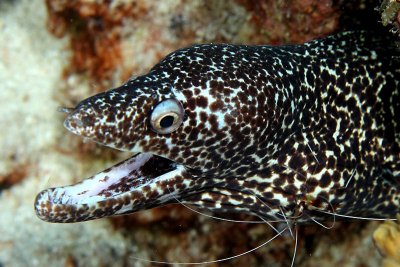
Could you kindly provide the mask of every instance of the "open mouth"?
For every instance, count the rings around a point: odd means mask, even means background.
[[[184,167],[168,159],[148,153],[140,153],[104,171],[73,185],[47,189],[38,194],[35,201],[35,209],[37,214],[40,219],[51,222],[73,222],[84,221],[114,215],[122,214],[136,211],[145,206],[149,203],[149,197],[157,200],[157,202],[152,202],[153,205],[162,203],[172,197],[166,197],[174,194],[173,188],[168,188],[168,182],[180,175],[184,171]]]

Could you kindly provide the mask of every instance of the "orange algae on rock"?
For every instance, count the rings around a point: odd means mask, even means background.
[[[255,35],[266,35],[270,42],[275,44],[286,43],[286,42],[301,43],[318,37],[322,37],[331,33],[337,29],[340,15],[339,6],[334,4],[334,1],[330,0],[313,1],[311,0],[295,0],[281,1],[269,0],[265,1],[255,0],[237,0],[237,2],[245,7],[249,12],[251,16],[251,21],[256,24],[259,32]],[[261,42],[265,38],[261,38]]]
[[[388,267],[400,267],[400,226],[399,222],[400,218],[400,213],[397,217],[397,221],[387,221],[379,226],[377,230],[373,233],[373,237],[375,244],[380,252],[384,258],[381,266]]]
[[[116,70],[118,65],[122,62],[121,49],[122,27],[126,19],[133,19],[138,17],[145,13],[147,9],[144,1],[109,1],[105,0],[97,1],[79,1],[46,0],[46,5],[48,13],[47,27],[51,33],[57,37],[62,37],[67,34],[71,35],[70,42],[72,53],[70,68],[64,71],[65,76],[75,73],[87,72],[90,80],[94,82],[109,80]]]

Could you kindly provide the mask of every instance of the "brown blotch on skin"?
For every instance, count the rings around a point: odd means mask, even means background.
[[[304,166],[306,162],[304,158],[300,154],[296,154],[292,156],[289,161],[289,167],[295,170],[299,169]]]
[[[222,109],[224,105],[223,101],[218,99],[219,100],[217,100],[212,103],[211,102],[210,108],[212,112],[215,112]]]
[[[199,107],[206,108],[208,105],[208,101],[206,97],[202,96],[198,96],[196,99],[196,105]]]

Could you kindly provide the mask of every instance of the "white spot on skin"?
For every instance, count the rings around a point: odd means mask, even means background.
[[[176,99],[184,103],[185,101],[186,103],[186,98],[182,92],[177,90],[172,86],[171,89],[171,91],[174,95]]]

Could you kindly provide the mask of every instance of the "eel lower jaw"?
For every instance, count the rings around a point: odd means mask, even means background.
[[[178,195],[174,186],[176,179],[182,179],[182,175],[185,171],[185,167],[165,158],[148,153],[140,153],[104,171],[73,185],[62,187],[52,188],[44,190],[37,195],[35,202],[35,210],[38,217],[44,221],[53,222],[77,222],[91,220],[109,216],[134,212],[145,208],[162,204],[174,199]]]

